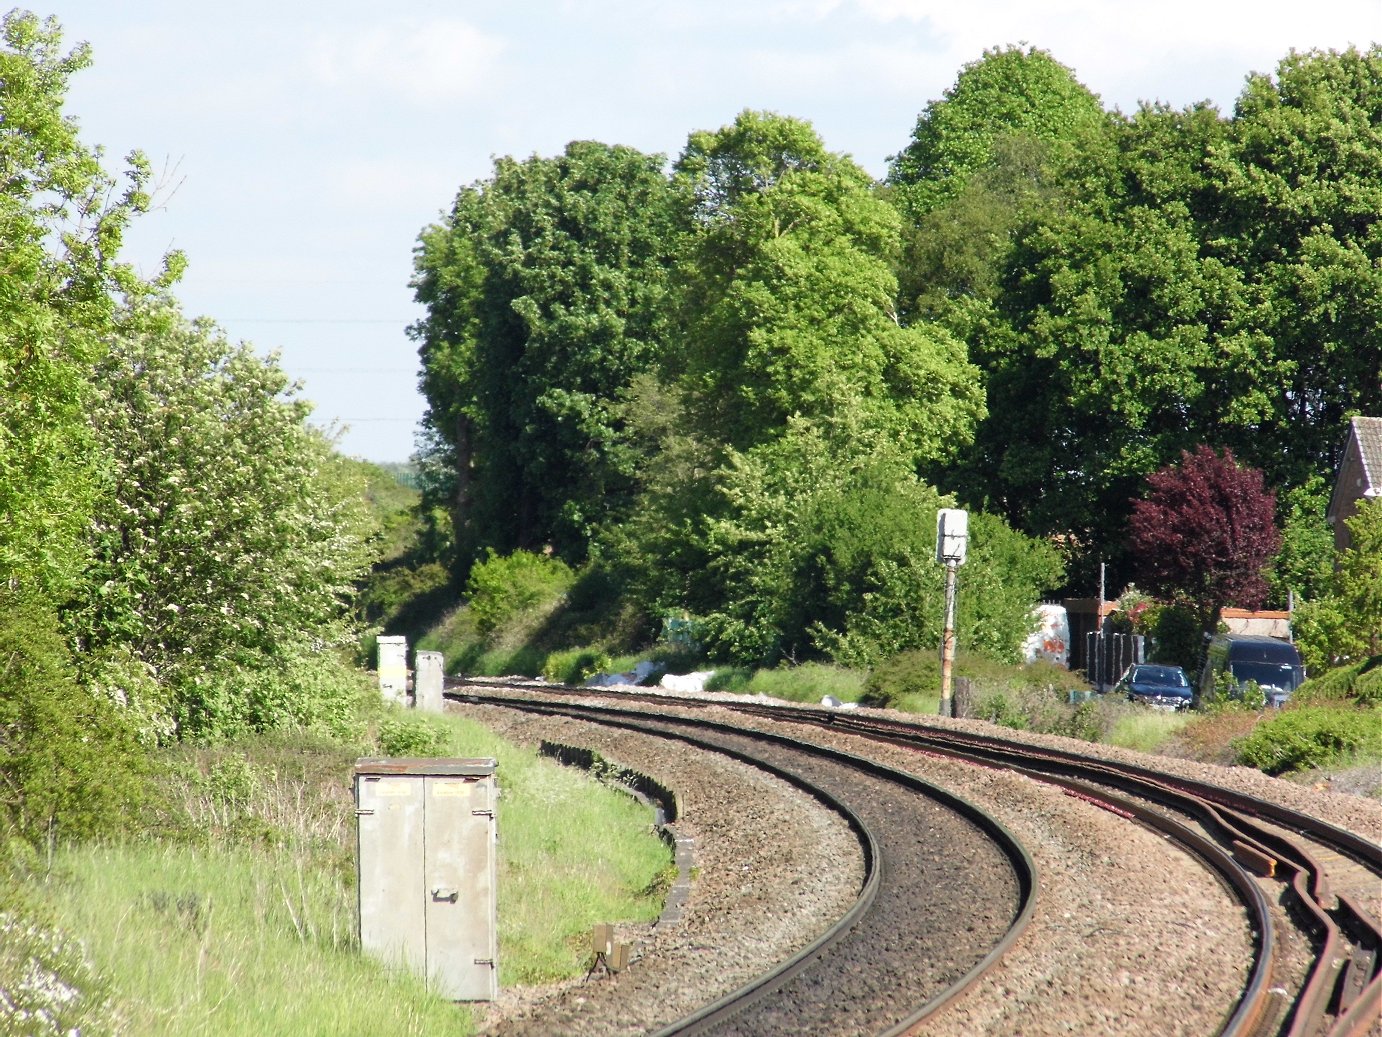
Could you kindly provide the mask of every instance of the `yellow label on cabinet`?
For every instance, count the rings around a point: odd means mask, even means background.
[[[457,781],[436,781],[432,786],[434,797],[463,797],[469,794],[470,783]]]

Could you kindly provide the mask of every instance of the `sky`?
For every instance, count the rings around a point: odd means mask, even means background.
[[[1291,50],[1339,49],[1382,41],[1382,0],[1008,0],[433,0],[205,3],[180,0],[16,0],[62,24],[65,44],[90,43],[93,65],[72,78],[67,107],[85,143],[103,147],[107,169],[118,173],[129,150],[142,149],[155,167],[154,207],[127,232],[124,257],[151,276],[169,249],[183,250],[190,265],[176,292],[188,316],[210,316],[233,339],[273,352],[315,405],[313,421],[338,433],[342,452],[377,462],[408,460],[426,403],[417,390],[418,357],[405,329],[422,315],[409,286],[417,235],[444,216],[459,188],[489,177],[496,156],[557,155],[570,140],[591,139],[676,158],[692,131],[722,127],[747,107],[810,120],[825,143],[881,179],[890,157],[905,148],[918,115],[988,48],[1022,44],[1047,50],[1110,108],[1130,112],[1145,100],[1181,107],[1207,99],[1229,114],[1249,72],[1270,73]]]

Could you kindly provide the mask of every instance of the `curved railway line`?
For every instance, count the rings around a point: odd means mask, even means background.
[[[591,703],[608,692],[451,684],[452,699],[636,730],[745,760],[791,781],[851,819],[867,864],[856,905],[809,947],[743,988],[664,1028],[660,1034],[895,1034],[927,1032],[934,1019],[997,972],[1030,918],[1038,880],[1030,856],[1004,826],[970,803],[911,773],[934,760],[1021,774],[1153,831],[1201,861],[1242,906],[1251,935],[1251,960],[1241,992],[1224,1010],[1213,1034],[1300,1037],[1356,1037],[1377,1031],[1382,994],[1381,930],[1372,913],[1382,880],[1382,847],[1353,833],[1267,801],[1205,783],[1005,738],[837,710],[618,693],[619,705]],[[893,767],[874,761],[867,745],[885,746]],[[734,720],[710,719],[710,706],[730,711]]]

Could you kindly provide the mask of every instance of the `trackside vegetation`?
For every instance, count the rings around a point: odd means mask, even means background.
[[[380,718],[376,745],[351,745],[298,735],[174,749],[159,755],[157,829],[61,847],[50,864],[2,899],[6,909],[22,906],[21,945],[38,955],[47,990],[29,990],[27,1011],[47,1010],[65,1025],[58,1033],[85,1022],[82,1032],[281,1034],[469,1032],[469,1012],[428,992],[421,981],[380,968],[359,954],[354,885],[354,822],[349,773],[358,754],[383,752],[496,757],[500,766],[500,983],[543,983],[577,974],[587,963],[589,929],[598,922],[654,920],[671,881],[670,849],[650,830],[651,813],[626,796],[457,719],[424,720],[389,712]],[[32,966],[0,953],[0,989],[9,993]],[[83,933],[84,953],[77,953],[61,933]]]

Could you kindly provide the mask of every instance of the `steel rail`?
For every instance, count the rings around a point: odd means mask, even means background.
[[[1196,817],[1208,828],[1222,832],[1237,854],[1254,861],[1271,877],[1279,867],[1289,873],[1289,885],[1320,946],[1310,973],[1288,1013],[1286,1037],[1326,1034],[1330,1037],[1358,1037],[1375,1021],[1382,1002],[1382,927],[1345,895],[1330,908],[1327,874],[1315,858],[1294,842],[1256,823],[1260,815],[1355,859],[1374,872],[1382,875],[1382,848],[1349,831],[1269,802],[1199,781],[1169,776],[1137,765],[1113,764],[1046,747],[1035,747],[992,736],[933,729],[809,708],[781,710],[730,703],[727,708],[784,721],[802,720],[890,742],[1002,765],[1053,781],[1053,767],[1083,774],[1095,782],[1133,789],[1139,795]],[[1265,1014],[1268,973],[1260,960],[1253,982],[1245,992],[1248,1011],[1224,1033],[1249,1033]],[[1344,933],[1348,933],[1352,953],[1345,952]]]
[[[650,724],[697,728],[774,743],[827,758],[926,795],[981,828],[1008,858],[1019,886],[1018,910],[1006,933],[984,957],[954,983],[880,1033],[879,1037],[900,1037],[939,1012],[974,987],[1020,938],[1034,913],[1039,882],[1036,864],[1024,846],[1000,822],[961,796],[913,775],[837,749],[802,742],[789,736],[696,718],[609,707],[508,698],[452,689],[446,697],[549,715],[566,716],[673,738],[709,751],[725,754],[784,778],[839,810],[868,837],[870,852],[869,881],[878,884],[878,843],[861,821],[825,792],[771,763],[686,732],[670,732]],[[682,1037],[710,1033],[719,1024],[739,1014],[808,969],[825,948],[843,938],[868,909],[857,901],[850,911],[815,942],[774,969],[711,1004],[657,1032],[653,1037]]]

